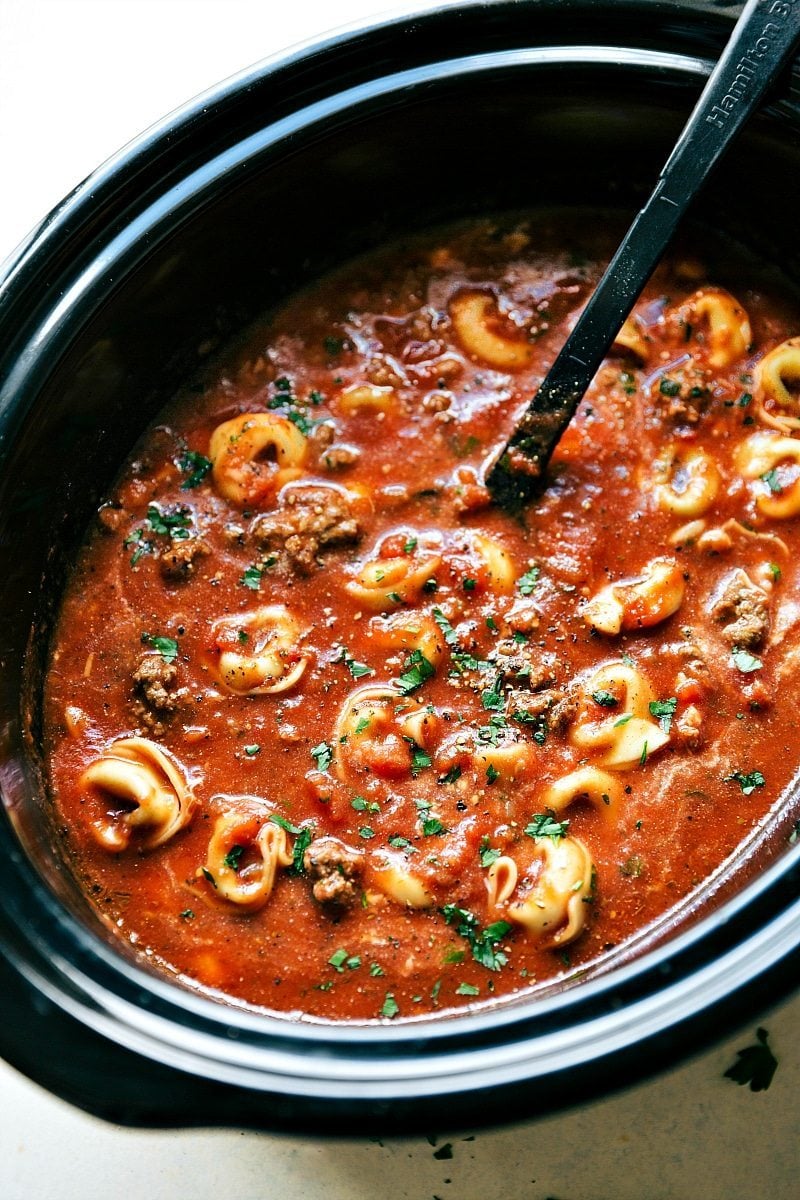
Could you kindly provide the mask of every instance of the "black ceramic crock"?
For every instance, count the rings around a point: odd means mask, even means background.
[[[675,937],[649,934],[607,971],[530,998],[451,1019],[349,1026],[286,1020],[207,1000],[153,974],[123,949],[91,914],[57,854],[58,837],[43,785],[39,697],[51,623],[64,579],[97,501],[149,419],[197,366],[199,346],[213,344],[323,270],[392,236],[453,217],[544,204],[612,205],[632,213],[665,156],[729,30],[736,7],[655,0],[523,0],[456,5],[371,26],[256,67],[186,107],[111,160],[60,205],[6,264],[0,286],[0,783],[5,804],[0,814],[0,1054],[54,1092],[97,1114],[129,1124],[235,1124],[297,1131],[379,1133],[493,1122],[554,1109],[635,1081],[716,1038],[798,984],[800,848],[787,844],[788,805],[772,817],[768,849],[746,846],[713,904],[692,902]],[[771,104],[750,128],[699,204],[698,218],[732,233],[800,282],[796,217],[800,111],[788,72]]]

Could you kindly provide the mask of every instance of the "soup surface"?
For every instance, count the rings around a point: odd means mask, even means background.
[[[74,568],[55,636],[45,698],[51,789],[73,869],[102,918],[153,963],[187,983],[274,1010],[338,1019],[400,1019],[518,993],[597,961],[690,894],[758,827],[792,779],[797,702],[800,436],[798,320],[776,289],[745,266],[679,251],[649,285],[556,452],[544,497],[518,519],[491,507],[481,469],[540,380],[593,287],[613,245],[603,220],[547,215],[454,227],[357,262],[298,296],[253,330],[148,430],[105,504]]]

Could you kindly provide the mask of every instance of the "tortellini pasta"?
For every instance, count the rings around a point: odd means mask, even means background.
[[[389,386],[381,386],[370,384],[357,384],[346,387],[342,392],[339,398],[339,407],[341,411],[349,415],[361,412],[374,413],[389,413],[396,407],[396,399],[394,389]]]
[[[393,650],[418,651],[434,667],[443,656],[444,646],[442,634],[433,617],[425,613],[401,610],[389,616],[372,618],[371,625],[374,638],[380,645]]]
[[[580,768],[556,781],[546,789],[542,796],[542,803],[545,808],[559,815],[578,800],[585,798],[602,813],[612,813],[618,809],[622,801],[623,791],[621,783],[607,772],[592,766]]]
[[[679,608],[684,598],[685,586],[682,570],[674,559],[660,556],[647,564],[639,577],[607,585],[584,605],[581,615],[587,624],[600,632],[610,635],[653,626],[673,615]]]
[[[246,911],[255,911],[264,905],[272,893],[278,868],[291,866],[293,858],[285,830],[266,816],[244,812],[230,811],[223,813],[217,818],[207,851],[205,869],[218,896]]]
[[[714,459],[703,449],[696,447],[678,447],[671,443],[656,462],[654,473],[655,486],[653,490],[654,498],[661,509],[685,518],[696,518],[702,516],[711,506],[716,498],[720,484],[720,474]]]
[[[159,745],[145,738],[136,737],[117,740],[83,772],[80,781],[81,788],[97,791],[110,802],[111,813],[92,822],[92,832],[102,847],[113,854],[127,849],[136,834],[139,849],[151,850],[164,844],[177,834],[190,820],[195,804],[195,798],[183,770]]]
[[[701,289],[681,306],[680,313],[686,324],[695,327],[700,324],[706,328],[705,339],[709,348],[708,363],[714,369],[724,369],[739,361],[746,353],[752,341],[751,327],[747,313],[734,297],[720,289]]]
[[[308,447],[307,439],[294,423],[275,413],[254,412],[240,415],[222,423],[212,432],[208,452],[212,463],[212,477],[219,494],[239,505],[256,505],[274,496],[281,487],[302,474]]]
[[[545,938],[550,946],[563,946],[574,940],[582,931],[585,925],[587,904],[592,892],[593,864],[589,852],[583,843],[574,837],[555,838],[535,838],[536,852],[527,871],[522,874],[514,858],[503,854],[487,871],[486,883],[490,911],[522,927],[535,936]]]
[[[763,422],[785,434],[800,428],[800,400],[797,389],[800,384],[800,337],[792,337],[768,352],[755,367],[753,379],[758,415]],[[794,385],[795,390],[790,390],[790,385]]]
[[[377,611],[387,611],[405,604],[412,604],[419,599],[429,581],[434,580],[442,561],[441,552],[418,541],[411,552],[381,554],[381,546],[377,547],[376,555],[361,565],[345,585],[348,593],[367,608]]]
[[[656,700],[649,682],[640,671],[621,662],[611,662],[602,667],[588,678],[582,691],[582,708],[577,720],[570,730],[570,740],[578,749],[598,754],[597,765],[617,770],[626,770],[642,764],[651,756],[669,743],[670,735],[652,719],[650,705]],[[593,697],[598,695],[609,696],[618,703],[612,707],[602,709],[603,715],[598,718],[593,715],[599,708]]]
[[[309,660],[309,654],[300,650],[301,628],[291,612],[284,605],[269,605],[250,612],[220,618],[212,627],[212,667],[217,677],[226,689],[237,695],[268,695],[286,692],[300,681]]]
[[[649,345],[633,314],[627,318],[614,339],[613,349],[617,351],[626,351],[643,362],[647,360],[649,352]]]
[[[505,371],[523,368],[532,361],[533,349],[529,341],[505,336],[499,331],[499,315],[496,298],[484,292],[470,291],[458,293],[450,302],[450,314],[456,334],[464,348],[476,358],[495,368]]]
[[[759,481],[760,489],[756,495],[755,502],[758,511],[766,517],[783,519],[795,516],[800,512],[800,440],[767,432],[755,434],[737,448],[736,458],[737,466],[746,479]]]
[[[433,905],[434,897],[421,880],[409,867],[403,855],[386,850],[373,857],[370,870],[370,878],[373,885],[377,890],[404,907],[419,909],[429,908]]]
[[[340,779],[345,780],[367,770],[386,779],[405,778],[411,773],[413,763],[412,754],[414,746],[424,750],[430,743],[439,718],[428,709],[406,698],[389,685],[371,684],[357,689],[348,697],[339,713],[334,731],[335,769]]]

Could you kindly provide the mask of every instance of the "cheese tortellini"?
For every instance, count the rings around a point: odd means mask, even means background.
[[[389,685],[371,684],[357,689],[348,697],[339,713],[334,732],[336,774],[344,781],[358,777],[359,773],[370,772],[387,779],[399,779],[411,774],[413,763],[412,752],[415,747],[423,750],[431,744],[432,737],[438,725],[438,717],[427,708],[409,700]]]
[[[208,452],[212,463],[212,477],[217,490],[225,498],[239,505],[257,505],[273,497],[284,484],[302,475],[308,447],[308,440],[292,421],[275,413],[254,412],[240,415],[222,423],[212,432]]]
[[[383,851],[373,857],[370,869],[370,879],[373,886],[381,893],[403,907],[418,909],[430,908],[433,904],[434,897],[421,880],[409,867],[402,853]]]
[[[136,835],[138,847],[143,850],[155,849],[173,838],[190,821],[195,804],[195,798],[184,772],[164,749],[149,739],[134,737],[117,740],[83,772],[80,781],[81,788],[100,794],[110,812],[91,823],[92,832],[103,849],[115,854],[126,850]]]
[[[800,428],[800,397],[797,390],[800,385],[800,337],[793,337],[780,344],[763,357],[756,366],[753,379],[758,415],[762,421],[783,433],[789,433]]]
[[[548,787],[542,795],[543,807],[559,815],[578,800],[585,798],[596,808],[603,813],[610,813],[618,810],[622,800],[623,788],[619,781],[607,772],[592,766],[580,768],[561,778]]]
[[[211,665],[217,677],[226,689],[237,695],[270,695],[286,692],[298,683],[307,666],[309,655],[300,649],[301,626],[284,605],[269,605],[250,612],[220,618],[212,627],[212,644],[215,650]]]
[[[288,844],[286,831],[267,816],[229,810],[217,818],[208,847],[205,865],[205,873],[217,895],[245,911],[254,911],[262,907],[271,895],[279,867],[289,867],[294,858]]]
[[[442,558],[438,549],[413,539],[413,548],[408,552],[381,554],[380,544],[375,556],[363,563],[345,585],[347,592],[365,607],[374,611],[388,611],[405,604],[412,604],[419,599],[429,581],[435,581],[436,573],[441,566]]]
[[[696,518],[702,516],[711,506],[716,498],[720,485],[720,474],[714,459],[705,451],[697,447],[679,447],[670,443],[656,462],[654,473],[654,498],[661,509],[684,518]]]
[[[621,632],[654,626],[674,614],[684,601],[685,585],[682,570],[674,558],[658,557],[647,564],[638,578],[618,581],[603,588],[583,606],[582,615],[585,622],[598,631],[610,635],[615,635]]]
[[[722,289],[701,289],[681,306],[680,313],[687,326],[694,328],[701,326],[705,332],[705,341],[709,348],[708,363],[712,368],[721,369],[732,366],[745,355],[752,341],[752,332],[747,312],[735,298]]]
[[[759,481],[760,488],[755,497],[755,503],[759,512],[767,517],[779,519],[790,518],[800,513],[800,440],[772,433],[764,432],[755,434],[737,448],[736,458],[737,466],[747,480]]]
[[[467,352],[483,362],[502,371],[516,370],[525,367],[532,361],[533,349],[529,341],[505,336],[500,330],[500,316],[495,298],[484,292],[470,291],[457,294],[450,302],[450,313],[456,335]]]
[[[527,869],[522,873],[515,859],[508,855],[501,856],[488,870],[486,880],[489,908],[492,913],[525,928],[532,935],[546,939],[550,946],[564,946],[578,937],[585,925],[587,905],[592,893],[593,863],[588,850],[580,840],[570,837],[558,838],[536,837],[535,852]]]
[[[570,740],[578,749],[598,755],[597,765],[617,770],[625,770],[638,766],[669,743],[670,735],[652,718],[650,705],[656,700],[648,680],[640,671],[622,662],[611,662],[602,667],[588,678],[582,690],[582,706],[577,720],[570,730]],[[596,702],[596,696],[611,698],[611,704],[607,707]],[[601,711],[603,716],[594,716]]]

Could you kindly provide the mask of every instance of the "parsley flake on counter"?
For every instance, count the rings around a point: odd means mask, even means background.
[[[379,1014],[385,1018],[391,1019],[398,1015],[400,1009],[392,993],[387,993]]]
[[[540,568],[534,565],[517,580],[517,587],[521,595],[526,596],[530,596],[535,589],[540,577]]]
[[[569,826],[569,819],[562,822],[556,821],[552,815],[546,813],[542,814],[535,814],[523,832],[528,836],[535,838],[549,837],[557,844],[566,834]]]
[[[148,645],[158,652],[167,663],[172,663],[178,658],[178,642],[174,639],[166,637],[157,636],[153,636],[147,633],[142,633],[141,638],[142,643]]]
[[[314,760],[318,769],[323,772],[328,770],[331,764],[333,756],[332,747],[326,742],[322,741],[318,745],[311,749],[310,754]]]
[[[734,647],[731,653],[731,658],[734,665],[741,673],[750,673],[762,668],[763,664],[762,660],[739,647]]]
[[[765,786],[765,778],[760,770],[755,770],[748,773],[744,773],[740,771],[736,771],[725,778],[725,782],[730,782],[734,781],[739,783],[741,790],[744,795],[749,795],[757,788]]]
[[[195,450],[186,450],[180,457],[177,464],[180,470],[188,475],[181,485],[181,490],[193,489],[200,485],[212,468],[212,461]]]
[[[737,1060],[724,1074],[724,1078],[729,1078],[741,1086],[748,1085],[751,1091],[755,1092],[767,1090],[771,1084],[778,1065],[778,1061],[768,1043],[768,1032],[763,1028],[757,1028],[756,1033],[757,1043],[737,1052]]]

